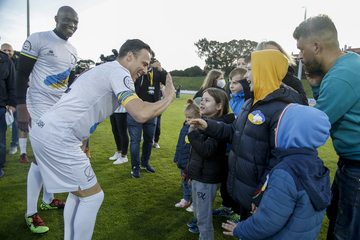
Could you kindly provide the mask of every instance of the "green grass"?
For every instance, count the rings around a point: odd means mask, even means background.
[[[92,156],[91,163],[99,182],[105,194],[104,200],[98,214],[94,232],[93,239],[108,239],[145,240],[149,239],[157,240],[198,239],[198,235],[189,232],[186,223],[193,218],[193,214],[174,206],[182,197],[182,192],[180,176],[180,171],[173,162],[173,158],[179,132],[185,119],[183,113],[188,95],[181,95],[181,99],[175,99],[162,116],[162,130],[159,142],[161,149],[153,149],[150,161],[156,171],[154,175],[141,170],[141,179],[133,179],[130,174],[131,168],[130,162],[119,165],[114,165],[107,159],[114,154],[116,148],[111,129],[109,118],[102,123],[91,137],[90,147]],[[50,229],[48,233],[40,235],[32,234],[24,222],[24,215],[26,211],[26,184],[29,165],[20,163],[19,152],[13,155],[7,155],[7,159],[4,177],[0,179],[0,211],[1,215],[0,222],[0,239],[22,240],[27,239],[63,239],[63,223],[62,210],[38,211],[41,217]],[[332,179],[336,168],[337,158],[330,140],[318,150],[320,156],[331,170]],[[235,239],[222,234],[221,223],[226,220],[222,218],[214,218],[215,239]],[[324,223],[319,239],[326,239],[327,217]],[[68,194],[64,193],[54,195],[65,201]],[[216,208],[221,204],[221,199],[218,195],[213,207]],[[9,148],[11,132],[7,131],[7,152]],[[31,161],[34,157],[28,143],[28,156]],[[39,203],[41,202],[41,192]]]
[[[205,77],[184,77],[172,76],[174,84],[175,87],[180,84],[182,86],[181,89],[184,90],[191,90],[198,91],[203,83],[203,81]]]

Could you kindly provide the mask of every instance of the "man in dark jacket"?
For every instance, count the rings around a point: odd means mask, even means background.
[[[6,134],[7,126],[5,118],[6,108],[8,102],[8,111],[14,113],[16,110],[16,106],[15,81],[15,71],[14,66],[10,58],[4,53],[0,51],[0,178],[4,176],[3,168],[5,167],[6,157]]]
[[[219,140],[232,143],[232,148],[229,156],[228,191],[231,197],[241,205],[241,209],[240,216],[242,221],[249,217],[252,203],[259,207],[262,195],[254,199],[255,193],[262,187],[266,180],[266,176],[277,163],[274,151],[275,145],[275,130],[279,116],[287,104],[292,103],[301,103],[303,99],[294,91],[286,87],[280,86],[282,80],[286,75],[288,67],[287,59],[278,51],[274,50],[252,52],[251,59],[248,64],[248,71],[245,76],[250,85],[250,90],[254,93],[253,97],[245,102],[238,118],[231,124],[224,124],[214,121],[197,119],[188,123],[204,130],[208,134]]]
[[[129,135],[130,135],[130,145],[131,165],[132,169],[131,173],[133,178],[140,178],[140,167],[151,173],[155,173],[155,169],[149,164],[149,161],[152,149],[156,125],[156,118],[150,120],[144,123],[137,123],[129,113],[127,119]],[[152,51],[152,57],[147,75],[141,75],[135,82],[135,91],[139,98],[147,102],[156,102],[160,100],[160,83],[165,85],[167,72],[162,67],[159,61],[154,58],[155,55]],[[140,149],[141,135],[143,138],[142,155],[140,160]]]

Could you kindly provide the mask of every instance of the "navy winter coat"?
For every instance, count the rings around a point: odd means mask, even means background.
[[[175,154],[174,158],[174,162],[178,162],[177,163],[178,168],[185,170],[186,167],[189,159],[190,153],[190,147],[191,147],[190,143],[187,139],[188,129],[189,129],[189,125],[186,125],[184,121],[184,123],[183,126],[180,132]]]
[[[254,199],[257,191],[261,189],[266,180],[266,177],[276,164],[275,149],[275,131],[279,116],[287,104],[292,103],[303,103],[299,94],[287,87],[282,86],[268,95],[264,99],[260,100],[253,105],[253,99],[247,100],[244,104],[238,118],[231,124],[225,124],[215,121],[207,120],[208,126],[205,132],[219,140],[232,143],[232,148],[229,157],[229,168],[227,186],[228,192],[233,199],[247,209],[251,209],[251,203],[255,203],[258,207],[262,196],[261,195]]]

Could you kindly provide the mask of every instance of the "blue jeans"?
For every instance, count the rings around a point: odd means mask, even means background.
[[[13,113],[14,119],[14,121],[12,125],[12,140],[10,146],[13,147],[18,147],[19,135],[18,122],[17,124],[18,116],[18,108],[16,105],[16,111],[17,112]]]
[[[0,169],[5,167],[6,157],[6,136],[7,126],[5,118],[6,109],[4,107],[0,107]]]
[[[188,180],[188,179],[184,182],[182,182],[183,192],[183,199],[185,199],[188,203],[191,199],[191,194],[192,188],[191,190],[191,185],[189,185]],[[184,172],[184,170],[182,169],[180,169],[181,175],[181,177]]]
[[[146,165],[149,161],[152,149],[153,141],[153,137],[155,132],[156,122],[156,118],[150,120],[144,123],[137,123],[129,113],[127,116],[127,121],[128,129],[130,137],[130,147],[131,163],[132,167],[140,165],[140,150],[141,134],[143,131],[143,143],[141,159],[141,165]]]
[[[344,165],[340,164],[336,171],[331,190],[332,192],[332,197],[331,204],[327,210],[327,215],[329,219],[329,225],[327,239],[332,239],[343,240],[347,239],[358,240],[360,239],[360,168],[349,165]]]

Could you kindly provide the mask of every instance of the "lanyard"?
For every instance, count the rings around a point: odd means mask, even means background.
[[[153,69],[149,72],[148,71],[148,75],[150,76],[150,83],[152,87],[153,85]]]

